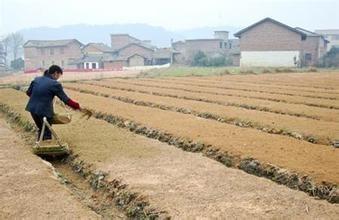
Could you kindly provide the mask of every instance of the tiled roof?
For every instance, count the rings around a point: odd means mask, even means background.
[[[63,40],[31,40],[27,41],[24,45],[24,47],[51,47],[66,46],[70,43],[72,42],[76,42],[82,45],[82,43],[75,39],[65,39]]]
[[[321,35],[307,30],[299,27],[294,28],[302,32],[308,36],[320,37]]]
[[[111,52],[112,50],[112,48],[111,48],[105,44],[103,43],[87,43],[89,44],[85,45],[85,47],[90,46],[90,45],[95,47],[101,51],[104,52]]]
[[[296,33],[297,33],[303,36],[307,36],[304,32],[297,29],[289,26],[273,19],[268,17],[247,27],[234,34],[235,37],[240,37],[241,35],[242,34],[255,27],[257,27],[256,26],[268,21],[278,25]]]

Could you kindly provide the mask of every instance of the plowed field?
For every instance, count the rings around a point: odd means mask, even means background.
[[[212,219],[235,218],[324,218],[335,219],[339,212],[338,204],[328,203],[339,203],[339,148],[333,147],[339,140],[339,73],[310,73],[294,74],[285,74],[199,77],[140,78],[91,80],[63,83],[66,93],[83,107],[93,110],[94,114],[90,120],[81,119],[79,113],[74,112],[72,121],[69,125],[59,126],[55,125],[56,132],[69,144],[76,162],[73,168],[86,174],[91,185],[103,187],[117,206],[129,217],[138,218]],[[24,92],[11,89],[0,89],[0,109],[2,113],[26,128],[32,126],[32,118],[24,109],[28,99]],[[57,112],[64,111],[60,106],[55,105]],[[329,201],[316,201],[312,196]]]

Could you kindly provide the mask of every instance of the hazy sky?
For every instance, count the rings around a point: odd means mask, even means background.
[[[339,0],[222,0],[135,0],[56,0],[52,1],[46,0],[0,0],[0,34],[15,31],[24,28],[47,26],[55,27],[70,24],[83,24],[146,23],[151,25],[160,26],[170,30],[187,29],[208,26],[220,26],[225,25],[239,27],[245,27],[265,17],[271,17],[292,26],[298,26],[311,29],[339,28]]]

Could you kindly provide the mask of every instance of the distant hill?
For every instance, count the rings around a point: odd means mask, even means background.
[[[180,31],[169,31],[161,27],[153,26],[145,24],[126,24],[122,25],[118,24],[104,25],[97,25],[80,24],[76,25],[68,25],[55,28],[47,27],[42,27],[19,30],[24,36],[24,40],[41,40],[64,39],[75,38],[79,40],[83,43],[94,42],[102,42],[110,45],[110,33],[127,33],[142,40],[151,40],[153,44],[159,47],[169,47],[171,39],[175,40],[180,40],[196,38],[209,38],[213,37],[213,30],[226,30],[230,32],[230,37],[233,37],[233,33],[240,29],[240,28],[223,26],[219,27],[206,27]]]

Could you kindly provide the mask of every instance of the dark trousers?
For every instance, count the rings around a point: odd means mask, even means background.
[[[39,140],[42,129],[43,123],[43,117],[45,116],[40,116],[33,113],[31,113],[31,115],[35,123],[38,128],[38,137],[37,139]],[[45,126],[45,130],[43,136],[43,140],[48,140],[52,139],[52,135],[51,132],[47,126]],[[46,118],[50,125],[52,125],[52,118],[47,118],[46,116]]]

